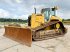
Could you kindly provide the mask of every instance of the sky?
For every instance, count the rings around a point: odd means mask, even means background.
[[[0,18],[8,18],[21,19],[27,19],[29,15],[32,15],[30,14],[34,13],[34,7],[37,8],[37,13],[40,13],[40,11],[42,8],[46,8],[51,7],[58,6],[57,16],[58,16],[65,19],[70,19],[70,0],[0,0]]]

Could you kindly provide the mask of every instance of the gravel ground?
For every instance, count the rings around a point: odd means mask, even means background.
[[[60,37],[47,40],[39,41],[36,42],[32,42],[32,46],[30,47],[20,44],[19,43],[7,38],[3,36],[4,32],[4,28],[1,28],[0,31],[0,52],[70,52],[70,25],[64,25],[67,27],[68,31],[63,37]]]

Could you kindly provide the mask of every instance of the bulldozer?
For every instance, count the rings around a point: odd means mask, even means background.
[[[35,9],[35,13],[32,13],[32,14],[28,16],[28,26],[24,27],[19,26],[15,25],[11,25],[5,26],[5,31],[4,36],[16,41],[20,43],[24,44],[28,46],[31,46],[33,40],[34,41],[40,41],[49,39],[58,37],[63,36],[64,36],[64,35],[67,31],[67,30],[64,26],[62,22],[62,18],[61,18],[57,16],[56,15],[56,10],[59,8],[55,7],[51,7],[53,8],[45,8],[41,9],[41,13],[39,14],[36,13],[36,7]]]

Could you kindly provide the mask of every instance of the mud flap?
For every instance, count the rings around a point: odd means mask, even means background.
[[[26,46],[31,46],[32,40],[32,34],[31,29],[27,28],[15,27],[9,26],[5,26],[5,32],[4,36],[5,36],[20,43],[23,44],[28,45]]]

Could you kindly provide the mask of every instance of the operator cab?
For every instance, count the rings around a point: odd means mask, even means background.
[[[43,13],[45,18],[47,21],[49,20],[51,16],[56,16],[56,13],[57,7],[53,7],[55,8],[43,8],[41,11],[42,15]]]

